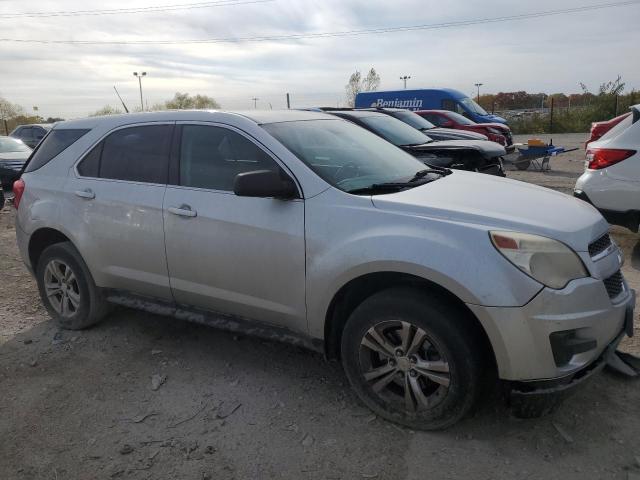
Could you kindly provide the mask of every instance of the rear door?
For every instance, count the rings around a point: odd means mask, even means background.
[[[304,203],[301,199],[293,200],[240,197],[232,193],[235,176],[242,172],[265,169],[283,169],[275,158],[253,139],[242,132],[225,125],[206,123],[178,124],[179,137],[174,184],[168,186],[164,201],[164,216],[167,258],[172,290],[177,303],[258,320],[306,332],[305,281]]]
[[[164,245],[162,206],[167,181],[171,140],[174,128],[174,123],[155,123],[128,126],[114,131],[93,147],[75,167],[65,187],[67,204],[64,211],[71,229],[77,237],[78,247],[99,286],[115,288],[162,299],[171,300]]]

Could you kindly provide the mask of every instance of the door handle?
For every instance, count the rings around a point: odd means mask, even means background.
[[[175,215],[186,217],[194,217],[198,216],[196,211],[191,209],[192,208],[188,205],[184,204],[179,207],[169,207],[168,210],[171,213]]]
[[[74,192],[76,196],[86,199],[93,199],[95,198],[95,194],[92,190],[87,188],[88,189],[81,190],[77,190]]]

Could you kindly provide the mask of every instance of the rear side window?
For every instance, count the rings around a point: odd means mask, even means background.
[[[34,171],[42,167],[88,132],[91,131],[88,129],[57,129],[51,131],[49,135],[41,142],[33,153],[25,168],[25,172],[29,172]]]
[[[78,166],[78,172],[80,176],[150,183],[158,183],[163,184],[167,182],[171,139],[173,129],[173,125],[155,125],[124,128],[113,133],[107,137],[88,153]]]

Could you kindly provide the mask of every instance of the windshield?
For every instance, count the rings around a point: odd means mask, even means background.
[[[436,128],[436,126],[424,118],[417,114],[409,111],[403,111],[401,112],[393,112],[392,116],[413,127],[419,130],[426,130]]]
[[[479,105],[476,102],[469,98],[464,98],[459,100],[461,104],[462,104],[467,107],[470,111],[476,113],[480,115],[488,115],[488,112],[487,112]]]
[[[28,152],[32,150],[21,141],[13,138],[7,137],[2,137],[0,140],[0,153],[21,152]]]
[[[395,145],[399,146],[423,144],[432,141],[428,136],[412,127],[397,119],[383,114],[363,117],[359,119],[373,131]]]
[[[448,117],[452,120],[459,124],[466,125],[476,125],[476,122],[473,121],[456,112],[447,112],[446,115]]]
[[[261,126],[323,179],[332,185],[344,191],[354,190],[368,187],[375,184],[408,180],[426,166],[409,154],[394,146],[385,140],[358,126],[346,121],[337,120],[321,120],[299,121],[268,124]],[[390,120],[402,123],[389,117]]]

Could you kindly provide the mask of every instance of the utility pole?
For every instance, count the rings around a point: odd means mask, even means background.
[[[286,93],[286,97],[287,109],[290,109],[290,94],[288,93]]]
[[[477,101],[479,104],[480,98],[480,87],[483,86],[483,83],[477,83],[473,84],[477,87]]]
[[[133,75],[138,78],[139,82],[140,97],[141,107],[141,111],[144,111],[144,106],[142,88],[141,81],[142,77],[146,76],[148,74],[145,72],[141,72],[140,74],[137,72],[133,72]]]
[[[254,109],[257,109],[257,101],[260,99],[256,97],[254,97],[250,99],[254,102]]]
[[[404,84],[404,89],[408,88],[407,87],[407,80],[411,79],[411,76],[404,75],[406,76],[400,76],[400,80],[403,80]]]

